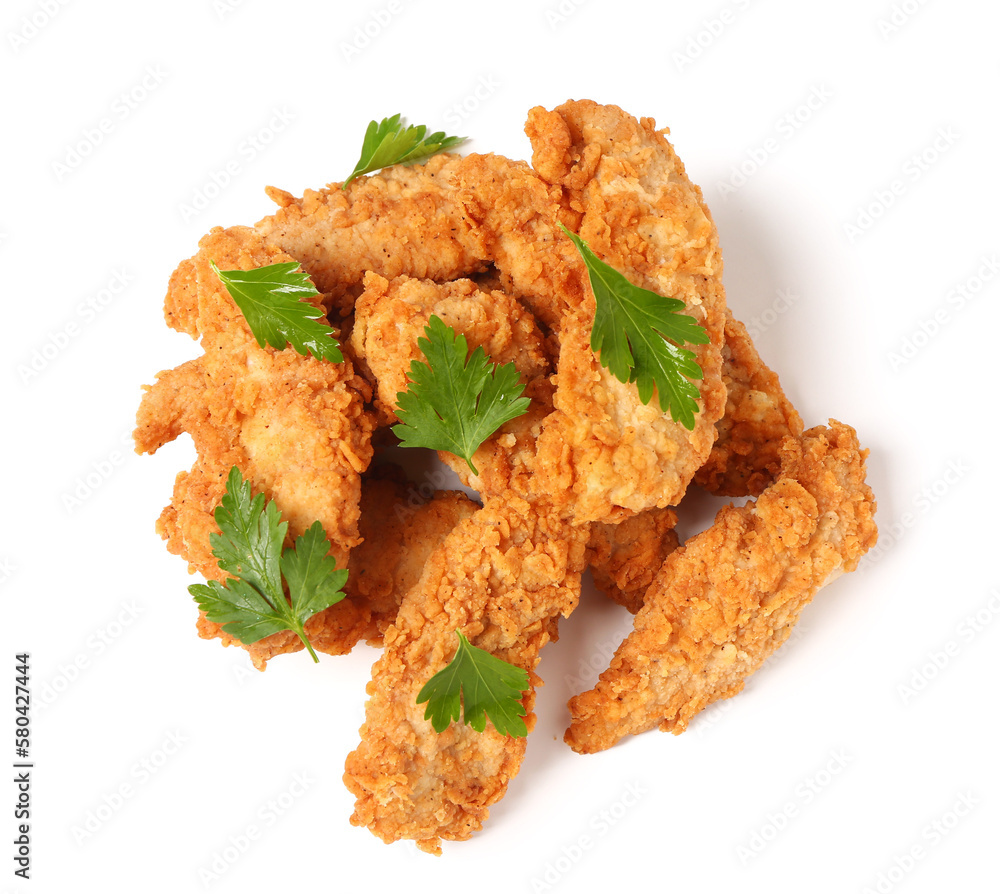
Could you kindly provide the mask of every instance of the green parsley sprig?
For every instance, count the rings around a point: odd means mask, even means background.
[[[457,146],[468,138],[462,137],[446,136],[444,132],[436,132],[425,138],[426,125],[407,126],[399,113],[378,123],[373,120],[369,123],[363,142],[360,158],[352,173],[342,185],[342,190],[360,175],[398,164],[410,164]]]
[[[430,720],[436,732],[441,733],[454,721],[462,719],[477,732],[484,732],[487,716],[500,734],[521,737],[528,735],[524,717],[526,713],[522,701],[522,693],[529,689],[529,677],[527,671],[502,660],[484,650],[472,645],[459,629],[455,631],[460,641],[455,655],[449,664],[430,678],[417,695],[417,704],[428,702],[424,718]]]
[[[432,315],[425,329],[426,337],[417,340],[427,362],[412,361],[409,373],[410,383],[408,390],[397,394],[397,414],[401,422],[392,428],[404,447],[426,447],[450,452],[465,459],[474,475],[479,474],[471,459],[480,445],[505,423],[525,413],[531,401],[521,396],[525,387],[519,382],[519,373],[513,363],[491,366],[481,346],[469,356],[467,339],[445,324],[438,316]]]
[[[343,359],[338,342],[329,326],[319,322],[323,316],[322,310],[301,299],[319,295],[297,263],[293,262],[273,264],[250,270],[221,271],[212,260],[211,266],[244,316],[259,346],[269,345],[279,350],[284,349],[289,343],[301,354],[340,363]]]
[[[304,632],[304,623],[316,613],[342,600],[348,573],[346,569],[337,569],[335,560],[329,556],[330,544],[320,522],[316,522],[288,548],[282,549],[288,526],[273,501],[266,502],[263,494],[252,495],[250,483],[244,479],[235,465],[229,472],[226,492],[214,514],[221,533],[210,535],[210,542],[221,569],[232,575],[224,584],[214,580],[189,586],[189,591],[211,621],[222,625],[223,630],[248,645],[282,630],[291,630],[297,634],[317,663],[318,658]],[[281,579],[287,584],[288,599]]]
[[[585,262],[596,301],[596,310],[591,337],[591,346],[603,366],[622,382],[636,382],[641,402],[648,405],[656,388],[660,408],[689,430],[693,429],[699,391],[692,381],[704,376],[693,352],[682,347],[684,343],[705,344],[710,341],[708,334],[690,315],[681,312],[686,306],[682,300],[663,296],[633,284],[621,273],[600,259],[581,237],[562,227],[574,244]]]

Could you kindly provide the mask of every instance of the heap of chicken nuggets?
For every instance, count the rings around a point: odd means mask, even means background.
[[[572,697],[566,741],[577,753],[595,752],[652,727],[679,733],[700,709],[740,691],[746,679],[784,640],[818,589],[855,565],[875,541],[874,504],[855,431],[836,421],[807,430],[725,301],[718,234],[700,193],[655,122],[588,101],[571,101],[551,111],[532,108],[525,129],[533,147],[532,165],[493,155],[443,155],[302,195],[268,189],[279,209],[253,227],[214,228],[171,277],[165,308],[167,324],[202,341],[203,355],[160,375],[142,399],[135,436],[138,451],[149,453],[187,431],[199,452],[192,470],[181,473],[156,527],[171,549],[208,579],[224,580],[208,541],[231,465],[278,505],[294,539],[317,519],[323,524],[339,567],[348,567],[347,598],[307,621],[306,632],[316,651],[344,655],[360,640],[383,647],[372,673],[360,745],[347,759],[344,781],[357,799],[353,821],[385,840],[414,839],[423,850],[440,852],[440,839],[464,840],[477,831],[518,770],[527,740],[455,723],[437,734],[416,699],[420,687],[454,655],[456,627],[475,645],[529,672],[532,688],[523,695],[530,731],[539,652],[579,602],[582,573],[589,568],[598,588],[635,614],[634,627],[593,689]],[[442,452],[439,458],[481,497],[481,505],[459,492],[439,492],[418,506],[402,473],[372,459],[396,418],[396,402],[432,313],[497,362],[516,364],[531,404],[527,413],[503,426],[475,453],[476,476],[461,458]],[[560,224],[581,235],[599,256],[641,287],[681,299],[711,339],[694,349],[704,374],[694,429],[689,431],[602,367],[589,344],[596,304],[584,264]],[[290,260],[299,263],[321,294],[315,300],[340,334],[346,359],[336,363],[258,345],[210,262],[222,269],[249,269]],[[679,545],[675,508],[692,482],[717,495],[754,498],[722,509],[709,529]],[[256,665],[304,646],[289,631],[245,647]],[[200,636],[241,645],[202,615]]]

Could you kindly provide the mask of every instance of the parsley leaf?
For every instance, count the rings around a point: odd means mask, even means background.
[[[489,360],[480,346],[469,357],[467,340],[445,324],[438,316],[432,315],[425,331],[426,337],[417,340],[427,362],[412,361],[409,373],[410,383],[408,390],[397,394],[397,414],[401,423],[392,427],[404,447],[427,447],[437,450],[446,450],[464,458],[475,476],[479,474],[472,461],[472,457],[481,444],[505,423],[525,413],[530,403],[529,399],[520,396],[524,389],[514,364],[494,365],[491,375]]]
[[[324,313],[312,304],[299,299],[320,294],[308,281],[307,274],[297,269],[300,265],[295,262],[273,264],[251,270],[220,271],[213,260],[211,266],[246,319],[260,347],[267,344],[279,350],[284,349],[289,342],[301,354],[336,362],[344,360],[331,327],[319,322]]]
[[[698,410],[699,390],[689,379],[702,379],[703,373],[693,352],[682,347],[682,343],[705,344],[710,341],[708,334],[691,315],[679,312],[686,307],[680,299],[666,297],[633,284],[621,273],[599,259],[586,242],[577,235],[562,227],[573,242],[585,262],[596,301],[596,310],[591,337],[591,348],[599,355],[600,363],[622,382],[636,382],[641,402],[649,404],[655,385],[661,410],[690,430],[694,429],[694,415]]]
[[[435,132],[425,139],[426,125],[404,127],[405,122],[398,113],[389,118],[385,118],[379,123],[373,120],[369,123],[363,142],[360,158],[354,170],[342,185],[342,190],[358,176],[397,164],[410,164],[451,148],[465,141],[466,137],[447,136],[442,132]]]
[[[424,717],[431,721],[436,732],[442,733],[452,720],[458,721],[464,705],[464,722],[478,732],[484,732],[487,716],[500,734],[521,737],[527,736],[527,728],[523,718],[526,714],[520,695],[529,688],[529,677],[526,670],[512,665],[469,643],[460,630],[456,630],[459,640],[458,648],[451,662],[431,677],[418,694],[416,703],[429,702]]]
[[[227,490],[214,514],[222,534],[211,534],[210,541],[221,569],[232,575],[224,584],[214,580],[189,586],[189,591],[211,621],[221,624],[226,632],[248,645],[279,631],[291,630],[299,636],[316,662],[317,657],[304,632],[304,623],[315,614],[343,599],[348,570],[336,568],[335,560],[329,556],[330,544],[319,521],[296,539],[294,548],[281,549],[288,529],[274,503],[266,502],[263,493],[252,497],[250,484],[243,479],[237,467],[233,465],[227,480]],[[281,577],[287,582],[291,603],[286,599]]]

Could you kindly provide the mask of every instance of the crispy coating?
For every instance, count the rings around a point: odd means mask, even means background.
[[[310,618],[305,625],[306,634],[316,651],[332,655],[346,654],[360,641],[379,646],[385,631],[394,621],[403,596],[415,585],[429,556],[459,522],[471,516],[480,507],[462,492],[437,490],[427,502],[422,502],[405,480],[397,475],[363,479],[359,530],[364,542],[351,551],[345,588],[346,598]],[[199,635],[207,639],[220,638],[225,646],[234,645],[246,649],[256,667],[262,671],[274,656],[304,650],[303,642],[292,631],[281,631],[247,646],[222,630],[221,626],[208,620],[202,611],[198,623]]]
[[[744,325],[727,310],[723,354],[723,379],[727,392],[725,414],[716,424],[718,436],[706,463],[699,469],[694,479],[695,483],[720,496],[756,496],[775,481],[781,465],[779,448],[787,436],[801,436],[803,427],[801,418],[783,391],[777,375],[762,361]]]
[[[644,595],[657,572],[665,560],[680,544],[675,529],[678,515],[671,509],[654,509],[628,518],[617,524],[595,524],[591,527],[586,558],[596,588],[634,614],[642,607]]]
[[[198,300],[197,271],[194,257],[180,262],[171,276],[164,302],[164,315],[167,325],[196,339],[200,336],[198,325]]]
[[[349,313],[364,274],[370,270],[390,280],[400,275],[443,282],[488,271],[493,266],[528,301],[545,308],[577,300],[582,286],[572,248],[565,240],[552,252],[559,214],[560,192],[539,178],[526,163],[492,155],[453,156],[442,153],[421,165],[397,166],[354,181],[344,190],[337,184],[305,192],[301,200],[273,187],[267,192],[281,206],[279,211],[255,224],[266,243],[299,259],[320,290],[329,293],[345,315]],[[539,318],[552,325],[558,320],[558,307]]]
[[[390,281],[371,272],[365,276],[365,291],[359,300],[350,344],[376,390],[378,406],[388,421],[395,422],[396,395],[406,387],[406,374],[412,361],[423,360],[416,343],[432,312],[467,339],[470,349],[481,346],[493,362],[514,364],[529,383],[550,372],[544,337],[518,301],[495,288],[487,294],[467,279],[440,285],[403,276]],[[675,513],[666,509],[649,511],[619,524],[595,525],[588,548],[588,561],[598,587],[634,612],[641,606],[642,594],[666,556],[677,545]],[[534,400],[528,416],[511,422],[479,449],[474,458],[481,475],[473,476],[465,461],[442,452],[441,457],[469,485],[484,493],[500,494],[511,488],[530,493],[528,484],[534,472],[533,454],[538,421],[551,411],[551,390],[545,382],[535,382],[528,393]],[[516,486],[511,479],[521,478]]]
[[[465,336],[471,349],[482,345],[493,362],[514,362],[526,387],[524,395],[532,401],[526,414],[505,424],[476,451],[473,460],[480,474],[474,476],[464,460],[442,450],[438,457],[455,471],[464,484],[485,495],[499,495],[509,490],[519,494],[533,504],[544,499],[534,484],[536,441],[544,418],[552,411],[553,386],[549,378],[550,364],[545,340],[530,315],[516,299],[498,291],[485,293],[466,280],[442,284],[399,277],[390,282],[374,274],[366,275],[366,290],[357,305],[356,320],[350,345],[375,384],[381,418],[396,422],[396,395],[405,388],[412,360],[423,360],[418,344],[432,313],[448,315],[441,318],[458,333]]]
[[[440,839],[465,840],[481,827],[491,805],[503,796],[523,757],[525,740],[499,735],[489,722],[483,734],[455,722],[439,735],[424,717],[426,705],[416,705],[417,694],[430,677],[450,661],[458,644],[454,630],[460,629],[474,645],[529,671],[533,688],[539,681],[534,672],[542,645],[555,637],[558,617],[568,615],[578,601],[586,540],[580,530],[533,512],[514,498],[490,503],[458,525],[429,559],[419,582],[404,598],[394,625],[385,632],[383,656],[374,665],[360,746],[347,758],[344,782],[357,799],[352,824],[366,826],[385,842],[407,837],[429,852],[440,853]],[[533,689],[524,696],[529,731],[534,726]]]
[[[819,589],[844,572],[851,571],[877,538],[874,495],[865,483],[864,457],[853,428],[831,420],[829,428],[820,426],[782,443],[780,479],[743,508],[723,507],[711,528],[690,540],[665,561],[635,619],[635,626],[594,688],[570,700],[572,723],[564,738],[575,751],[589,753],[609,748],[624,736],[653,728],[680,733],[696,713],[714,701],[740,692],[746,678],[787,638],[801,611]]]
[[[461,491],[435,491],[427,501],[422,500],[414,486],[399,475],[385,477],[384,467],[378,471],[384,476],[363,481],[359,528],[364,542],[352,551],[348,566],[350,573],[346,590],[352,601],[362,601],[371,607],[372,625],[363,635],[370,645],[380,645],[384,632],[394,620],[403,596],[417,583],[427,559],[459,522],[472,516],[481,506]]]
[[[402,277],[390,281],[371,273],[365,279],[366,291],[358,303],[351,345],[375,381],[385,416],[395,420],[396,394],[404,388],[411,360],[420,359],[417,343],[432,312],[468,339],[470,349],[481,345],[495,362],[513,362],[523,374],[532,403],[527,415],[511,421],[485,443],[474,457],[481,474],[475,481],[487,504],[451,534],[427,564],[421,582],[409,592],[385,641],[385,656],[374,666],[361,744],[348,759],[344,779],[357,801],[352,823],[367,826],[386,842],[410,837],[429,852],[440,852],[439,839],[463,840],[480,828],[491,804],[503,796],[522,759],[526,742],[498,735],[490,724],[482,735],[459,723],[439,735],[423,717],[425,706],[416,704],[416,695],[427,680],[453,656],[457,640],[453,631],[460,627],[473,644],[532,672],[542,645],[556,634],[557,617],[568,613],[577,603],[587,527],[571,529],[556,517],[547,517],[508,491],[512,479],[522,483],[530,477],[538,425],[552,407],[545,340],[520,303],[501,292],[485,293],[468,280],[443,285]],[[464,461],[442,452],[438,454],[467,481],[472,480]],[[524,696],[529,728],[533,725],[533,690]]]
[[[236,464],[255,490],[274,500],[289,525],[289,538],[297,537],[319,519],[333,545],[332,554],[342,568],[352,547],[361,542],[357,529],[361,475],[371,461],[372,414],[364,408],[371,391],[348,360],[335,364],[286,350],[259,347],[244,319],[209,264],[214,260],[221,269],[246,269],[293,260],[266,247],[249,228],[215,229],[202,240],[193,264],[197,274],[197,301],[187,307],[182,329],[199,333],[205,354],[171,371],[161,373],[156,384],[147,388],[138,412],[134,437],[138,453],[151,453],[184,430],[191,434],[199,456],[192,473],[178,477],[172,504],[161,516],[158,527],[170,550],[185,557],[192,568],[209,578],[223,580],[204,533],[217,530],[212,513],[222,497],[229,468]]]

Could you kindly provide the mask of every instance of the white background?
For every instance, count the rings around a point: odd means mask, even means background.
[[[33,688],[32,880],[13,877],[13,806],[0,808],[0,892],[362,890],[596,891],[646,889],[694,892],[994,891],[1000,787],[995,719],[1000,610],[995,514],[997,270],[997,5],[986,0],[812,3],[789,0],[482,4],[408,0],[351,5],[255,0],[184,0],[167,4],[7,0],[0,15],[0,78],[4,99],[0,264],[4,273],[4,498],[0,510],[3,700],[0,760],[12,763],[14,653],[30,651]],[[628,619],[590,593],[543,656],[539,717],[522,771],[480,835],[431,858],[404,842],[389,847],[348,823],[353,801],[340,782],[345,755],[355,746],[372,649],[313,665],[303,653],[278,659],[259,675],[241,652],[197,639],[185,562],[168,554],[152,527],[192,449],[186,438],[150,458],[134,456],[128,443],[142,384],[198,352],[192,340],[163,326],[160,307],[170,272],[212,225],[250,224],[272,211],[265,184],[295,192],[344,178],[354,165],[367,121],[393,114],[473,138],[465,149],[528,156],[522,125],[529,108],[570,98],[611,102],[666,127],[693,180],[701,185],[720,229],[729,299],[810,426],[834,417],[854,425],[870,452],[882,542],[860,571],[835,583],[808,608],[791,643],[751,680],[744,694],[709,711],[680,738],[652,731],[596,756],[578,757],[560,741],[581,663],[596,662],[621,638]],[[684,521],[690,531],[711,518],[704,500]],[[213,174],[236,165],[228,184],[213,188]],[[12,781],[0,803],[14,805]]]

